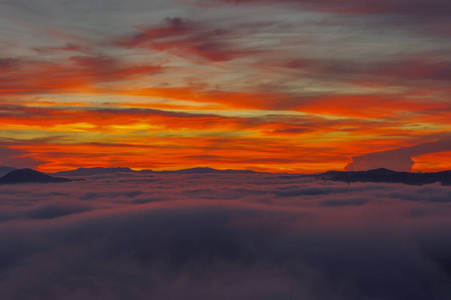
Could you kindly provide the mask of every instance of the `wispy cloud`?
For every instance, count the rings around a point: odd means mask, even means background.
[[[240,45],[232,42],[241,34],[238,30],[233,31],[229,29],[216,28],[212,28],[212,24],[197,22],[176,17],[177,18],[166,18],[163,25],[143,29],[139,32],[132,35],[118,38],[116,42],[119,45],[128,48],[144,48],[155,51],[168,51],[179,56],[190,59],[202,58],[212,62],[219,62],[228,61],[248,55],[257,52],[245,49],[240,49]]]

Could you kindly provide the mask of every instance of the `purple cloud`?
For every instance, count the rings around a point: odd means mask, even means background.
[[[169,299],[191,298],[238,299],[324,299],[336,297],[344,299],[420,299],[429,298],[442,299],[451,292],[449,285],[449,253],[451,245],[446,237],[451,227],[449,201],[451,195],[448,187],[437,184],[418,187],[393,184],[323,182],[271,174],[153,174],[151,178],[146,174],[118,173],[88,176],[85,181],[43,185],[0,186],[0,272],[3,276],[0,285],[3,295],[8,298],[101,299],[138,298]]]
[[[171,18],[167,17],[162,25],[143,29],[138,33],[131,35],[118,38],[116,44],[126,48],[147,48],[159,51],[169,51],[180,56],[189,58],[196,57],[205,59],[212,62],[217,62],[228,61],[256,52],[248,50],[241,49],[231,41],[239,34],[239,31],[233,31],[228,29],[216,28],[212,28],[211,25],[180,18]]]

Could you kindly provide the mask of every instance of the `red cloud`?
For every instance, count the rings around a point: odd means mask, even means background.
[[[137,75],[150,74],[161,71],[163,67],[152,65],[130,65],[116,58],[103,55],[96,55],[94,56],[75,56],[57,63],[46,61],[38,61],[11,59],[4,59],[0,60],[0,73],[2,77],[0,84],[0,89],[3,95],[12,94],[33,94],[70,92],[72,90],[87,90],[92,88],[97,84],[105,82],[117,81],[129,79]]]
[[[76,52],[88,54],[92,54],[93,52],[91,48],[89,47],[76,44],[72,43],[67,43],[63,46],[59,47],[50,47],[34,48],[32,49],[40,54],[51,54],[63,51],[64,52]]]

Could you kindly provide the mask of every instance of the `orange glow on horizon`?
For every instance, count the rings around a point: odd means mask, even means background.
[[[451,170],[451,150],[446,152],[441,152],[422,155],[411,158],[415,161],[415,164],[413,165],[412,172],[422,171],[423,172],[435,172],[440,171]]]
[[[316,16],[300,11],[298,17],[280,15],[287,23],[283,26],[271,13],[263,24],[257,15],[239,21],[234,14],[221,18],[202,18],[195,20],[179,17],[136,19],[133,13],[124,18],[124,23],[104,27],[98,32],[98,24],[91,19],[82,25],[65,23],[65,18],[50,20],[58,30],[48,30],[46,25],[33,23],[34,18],[19,18],[23,24],[9,22],[5,29],[5,38],[15,36],[11,41],[1,40],[0,71],[0,149],[45,171],[58,171],[84,166],[125,166],[137,169],[177,169],[201,166],[223,169],[227,168],[261,170],[276,172],[317,172],[332,169],[342,170],[352,157],[440,140],[449,139],[451,130],[451,110],[449,80],[450,65],[446,43],[441,45],[433,34],[427,37],[437,43],[419,43],[416,30],[405,30],[406,40],[383,27],[386,36],[379,36],[373,28],[364,31],[358,26],[349,26],[357,34],[349,34],[326,22],[311,22],[314,18],[330,16],[321,10]],[[415,170],[442,170],[451,167],[446,155],[433,153],[444,149],[428,149],[428,154],[416,158]],[[305,22],[309,32],[321,32],[321,36],[311,36],[297,29],[300,22]],[[367,46],[370,35],[378,43],[377,47]],[[248,6],[230,7],[238,12]],[[100,13],[97,7],[91,7],[94,14]],[[76,9],[69,12],[76,15],[81,13]],[[168,6],[178,4],[166,0]],[[151,15],[154,11],[142,11]]]

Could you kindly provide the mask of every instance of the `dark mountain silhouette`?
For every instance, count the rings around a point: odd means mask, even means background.
[[[444,185],[451,185],[451,170],[447,171],[437,172],[421,173],[399,172],[394,171],[383,168],[364,171],[328,171],[315,176],[319,179],[335,181],[352,182],[373,182],[396,183],[401,183],[413,185],[421,185],[440,182]]]
[[[68,182],[72,180],[65,178],[53,177],[35,170],[30,169],[26,168],[27,169],[17,169],[12,171],[0,178],[0,184],[7,184],[30,183],[47,183],[64,182]]]
[[[286,179],[301,177],[313,178],[319,180],[341,181],[349,183],[354,182],[371,182],[400,183],[414,185],[421,185],[439,182],[445,185],[451,185],[451,170],[438,172],[421,173],[399,172],[383,168],[364,171],[328,171],[323,173],[291,175],[287,174],[280,177]],[[136,171],[126,167],[107,168],[99,167],[93,168],[79,168],[75,170],[58,172],[51,174],[61,176],[84,176],[123,173],[148,174],[247,174],[260,173],[260,172],[248,170],[221,170],[205,167],[198,167],[194,168],[170,171],[158,171],[146,170]],[[14,169],[6,175],[0,178],[0,184],[5,183],[44,182],[60,182],[69,181],[71,179],[54,177],[40,172],[29,169],[17,169],[6,167],[0,167],[0,171],[5,168]]]
[[[180,170],[166,171],[160,171],[160,173],[166,173],[185,174],[199,174],[216,173],[218,170],[212,168],[206,167],[196,167],[194,168],[184,169]]]
[[[52,173],[52,175],[61,176],[80,176],[101,175],[107,174],[122,173],[138,173],[138,171],[133,170],[127,167],[123,167],[105,168],[101,167],[83,168],[82,167],[77,169],[68,171],[63,171]]]
[[[197,167],[193,168],[179,170],[169,171],[160,171],[157,173],[163,173],[184,174],[208,174],[212,173],[221,174],[241,174],[258,173],[258,172],[247,170],[234,170],[230,169],[224,170],[219,170],[207,167]]]
[[[0,177],[5,175],[12,171],[17,170],[16,168],[4,166],[0,166]]]
[[[82,176],[99,175],[121,173],[153,174],[159,174],[157,173],[166,174],[208,174],[212,173],[225,174],[243,174],[258,173],[258,172],[247,170],[219,170],[211,168],[205,167],[198,167],[187,169],[178,170],[170,171],[162,171],[144,170],[136,171],[126,167],[105,168],[101,167],[94,167],[92,168],[79,168],[74,170],[51,173],[51,175],[62,176]]]

